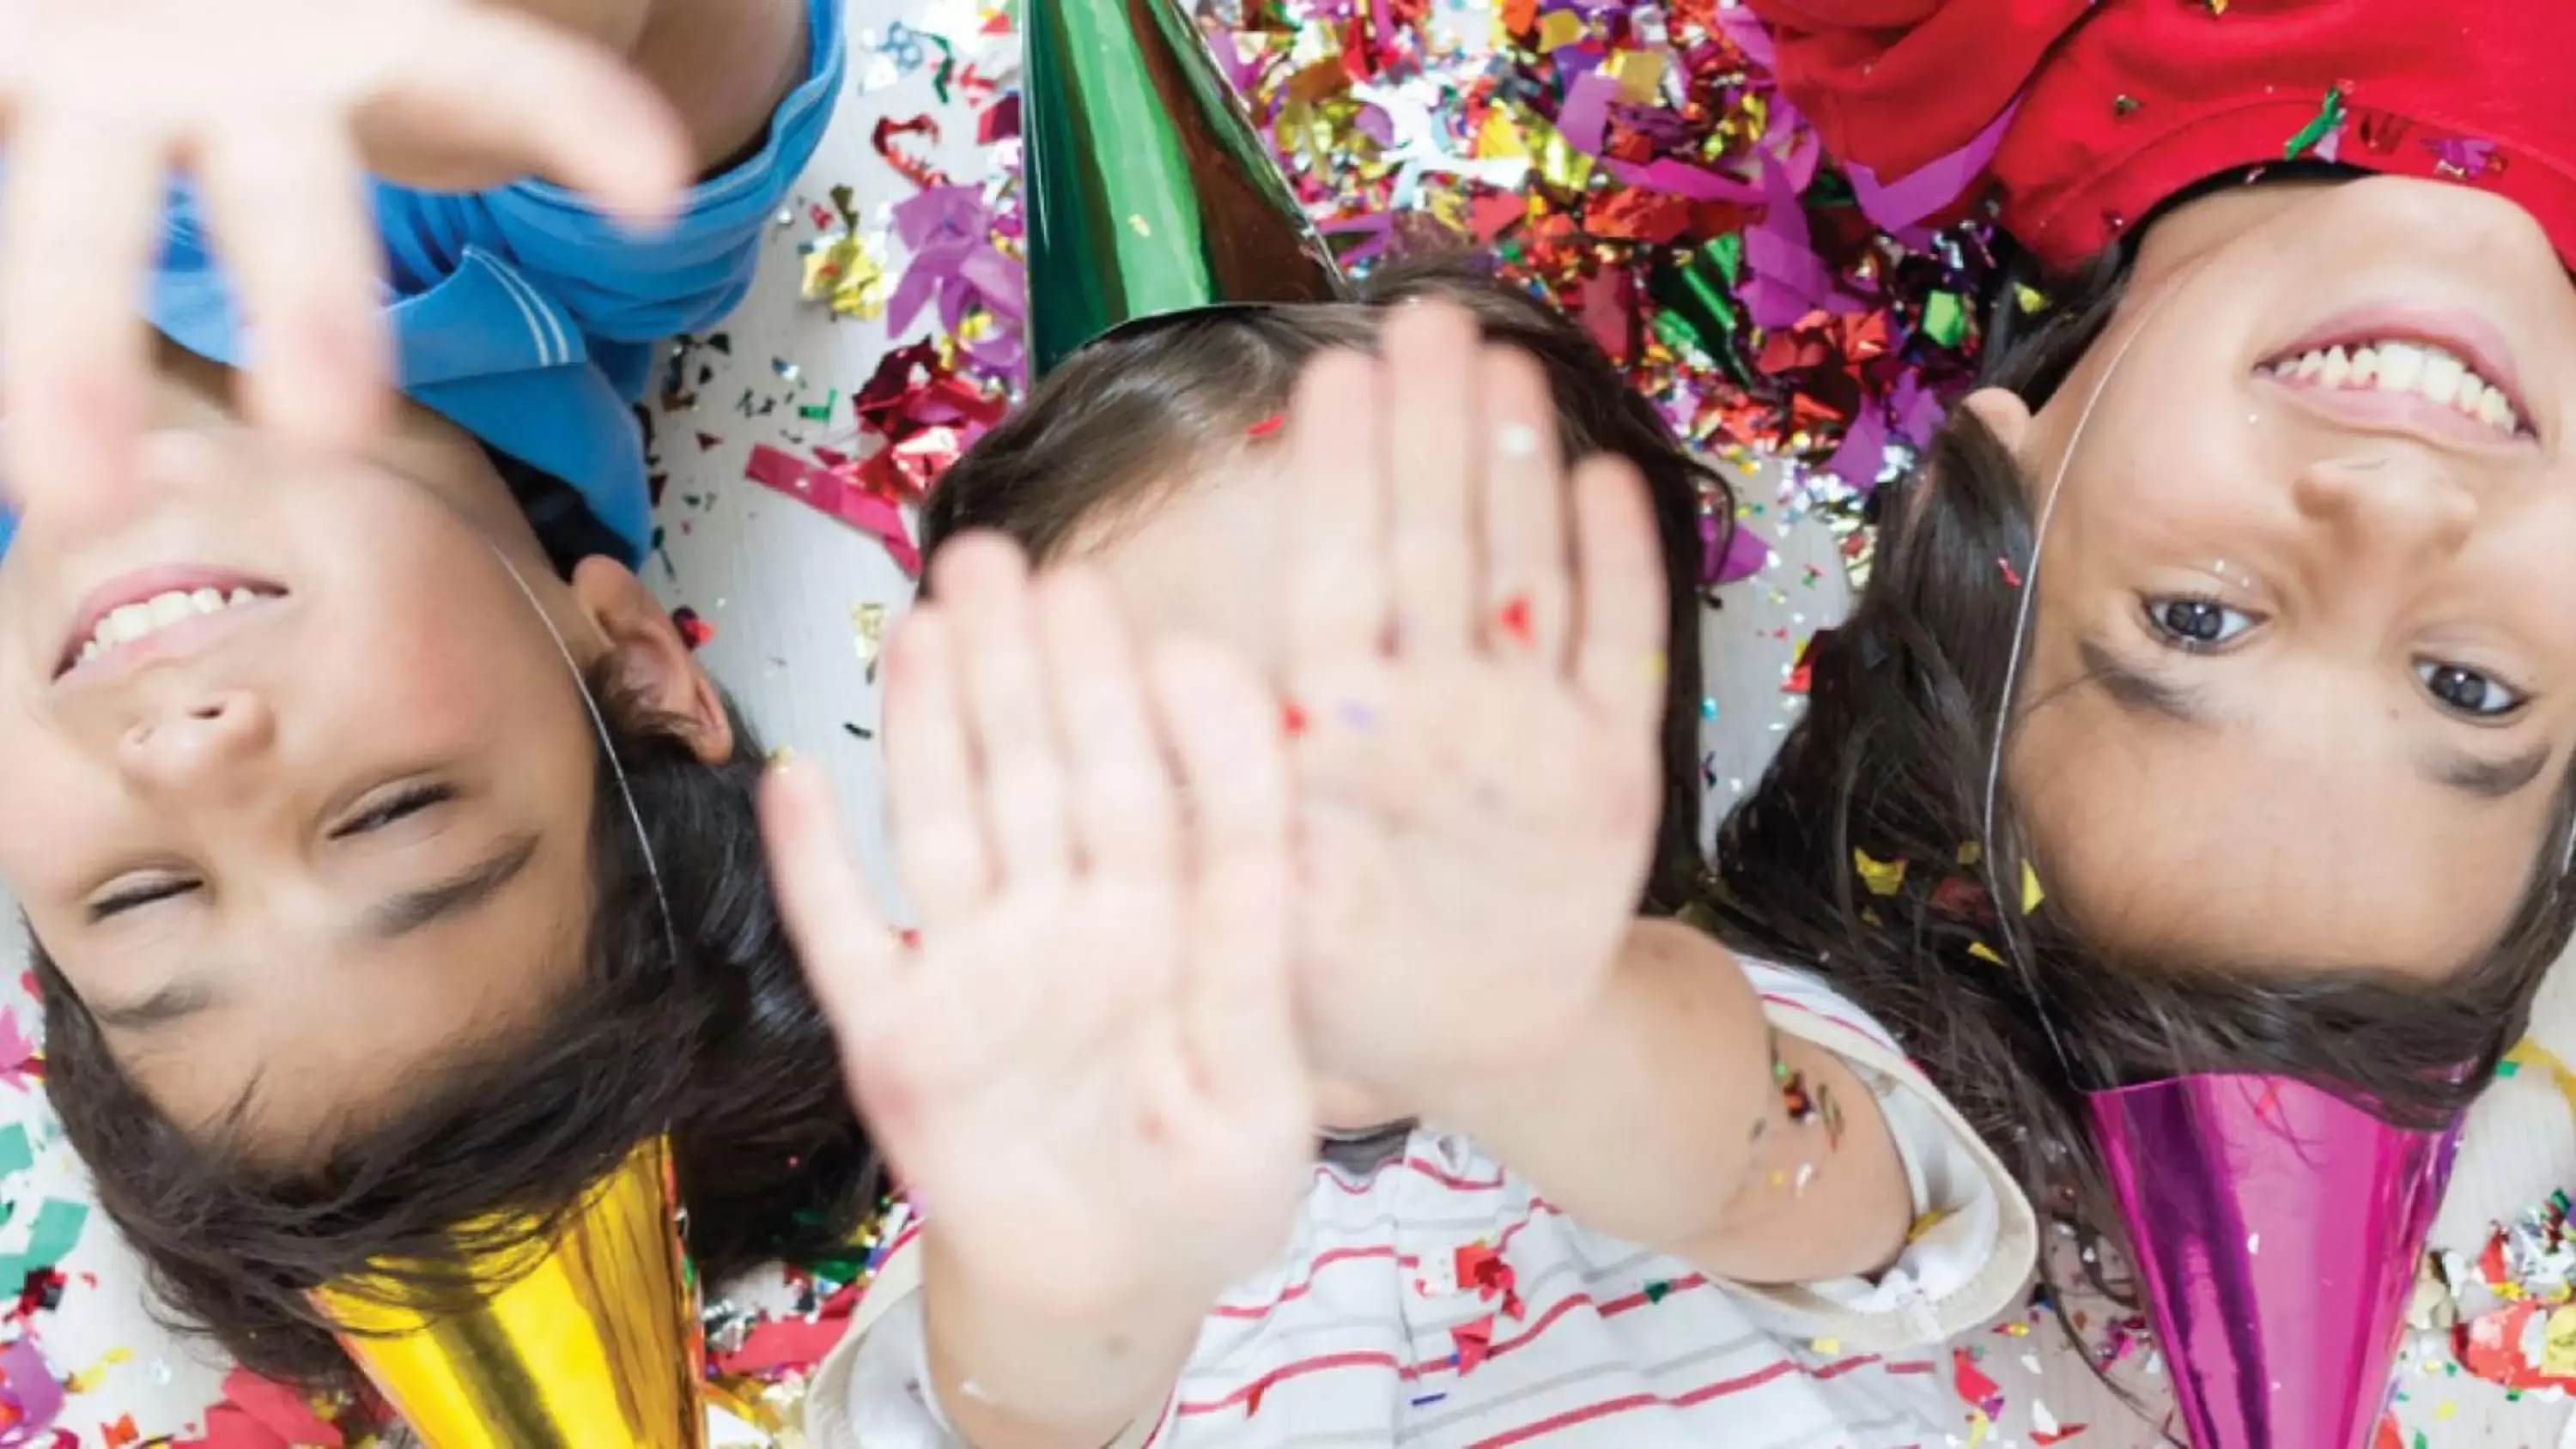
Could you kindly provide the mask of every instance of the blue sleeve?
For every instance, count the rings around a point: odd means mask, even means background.
[[[630,235],[561,187],[533,179],[499,190],[464,195],[421,193],[381,186],[376,207],[397,290],[407,293],[450,273],[468,245],[496,252],[568,310],[583,333],[601,343],[648,343],[710,325],[737,305],[753,280],[762,229],[806,166],[830,121],[847,66],[841,0],[809,0],[807,76],[779,103],[759,151],[693,189],[677,221],[657,236]]]

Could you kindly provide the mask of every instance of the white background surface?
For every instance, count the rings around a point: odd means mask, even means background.
[[[699,349],[694,358],[717,369],[692,410],[662,418],[658,447],[670,481],[663,508],[668,558],[652,563],[647,579],[670,604],[693,606],[717,631],[703,653],[712,672],[738,692],[771,739],[827,760],[840,778],[850,814],[868,830],[872,868],[886,882],[872,827],[881,812],[875,756],[846,726],[874,729],[879,700],[861,660],[851,611],[864,603],[901,608],[911,586],[874,540],[740,479],[750,445],[847,442],[847,400],[889,343],[879,323],[836,320],[799,299],[797,245],[817,234],[802,205],[772,233],[761,285],[729,325],[730,357]],[[34,1320],[57,1371],[97,1370],[95,1386],[72,1399],[59,1423],[87,1444],[105,1442],[100,1427],[130,1413],[144,1437],[186,1430],[216,1398],[217,1374],[145,1317],[132,1265],[96,1218],[67,1268],[76,1275],[63,1309]],[[1720,798],[1755,774],[1792,714],[1780,687],[1796,646],[1840,607],[1841,573],[1829,541],[1812,529],[1779,530],[1776,518],[1761,521],[1783,552],[1777,567],[1729,591],[1709,622],[1706,651],[1718,709],[1709,744]],[[886,24],[944,0],[854,0],[852,90],[804,188],[806,200],[824,203],[831,186],[850,185],[881,229],[883,206],[912,193],[868,145],[876,118],[931,113],[943,122],[942,162],[962,181],[980,169],[969,112],[934,101],[926,68],[903,76],[872,49]],[[2473,1126],[2441,1237],[2473,1252],[2489,1216],[2514,1212],[2576,1175],[2567,1111],[2544,1081],[2529,1076],[2494,1091]],[[1984,1371],[2004,1388],[2011,1413],[1996,1442],[2023,1442],[2030,1407],[2041,1402],[2060,1425],[2091,1424],[2074,1444],[2113,1446],[2156,1442],[2150,1427],[2094,1389],[2080,1364],[2032,1339],[1987,1334],[1975,1340]],[[2503,1404],[2501,1393],[2464,1378],[2409,1376],[2404,1416],[2434,1444],[2550,1444],[2567,1412],[2553,1403]],[[0,1183],[0,1196],[18,1207],[0,1239],[5,1252],[41,1197],[77,1192],[77,1167],[55,1146],[32,1172]],[[834,388],[843,398],[830,429],[801,421],[793,409]],[[2540,1035],[2576,1060],[2576,1018],[2553,1008]],[[37,1099],[0,1087],[0,1111],[47,1132]],[[766,417],[745,417],[735,406],[746,391],[778,404]],[[31,1030],[35,1010],[21,991],[7,1007]],[[1768,502],[1768,485],[1747,485],[1747,502]],[[783,379],[777,363],[792,364],[802,381]],[[2569,1006],[2563,980],[2551,1001]]]

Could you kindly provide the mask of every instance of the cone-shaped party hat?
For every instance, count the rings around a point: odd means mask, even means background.
[[[2316,1087],[2269,1075],[2198,1075],[2090,1094],[2094,1133],[2125,1220],[2139,1278],[2148,1292],[2186,1436],[2195,1449],[2355,1449],[2365,1443],[2386,1398],[2406,1300],[2450,1169],[2457,1134],[2403,1131]]]
[[[1033,376],[1042,376],[1077,349],[1130,323],[1202,309],[1271,303],[1329,301],[1346,295],[1342,277],[1179,0],[1022,0],[1026,58],[1021,82],[1028,228],[1028,342]]]
[[[342,1343],[429,1449],[697,1449],[707,1434],[699,1390],[705,1360],[693,1277],[680,1249],[668,1143],[656,1139],[638,1147],[551,1239],[485,1232],[492,1223],[459,1232],[460,1242],[520,1240],[526,1246],[466,1257],[476,1281],[490,1290],[471,1311],[430,1314],[406,1306],[404,1265],[386,1263],[363,1281],[336,1283],[315,1293],[315,1302],[342,1328]]]

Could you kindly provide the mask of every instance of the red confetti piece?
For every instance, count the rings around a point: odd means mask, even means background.
[[[2004,1406],[2004,1399],[1999,1386],[1980,1370],[1967,1348],[1956,1348],[1954,1352],[1954,1388],[1960,1400],[1985,1412],[1990,1418],[1999,1416]]]
[[[1488,1313],[1471,1322],[1453,1327],[1450,1331],[1459,1372],[1462,1376],[1471,1372],[1491,1355],[1496,1316]]]
[[[1504,604],[1497,617],[1497,625],[1506,637],[1526,647],[1535,644],[1531,602],[1525,597],[1515,597]]]
[[[1286,414],[1273,414],[1247,427],[1245,436],[1255,440],[1266,438],[1279,434],[1286,425]]]
[[[1309,719],[1305,711],[1293,701],[1282,705],[1282,728],[1285,735],[1290,738],[1302,736],[1309,727]]]
[[[124,1414],[114,1422],[101,1425],[101,1437],[106,1449],[122,1449],[139,1441],[141,1436],[130,1414]]]
[[[673,611],[672,622],[689,648],[694,651],[702,648],[715,637],[715,629],[693,609],[684,606]]]
[[[872,145],[887,164],[917,187],[925,189],[949,184],[945,174],[924,159],[897,145],[898,138],[920,134],[932,145],[940,139],[939,127],[931,116],[923,114],[900,120],[892,117],[879,117],[870,136]]]
[[[754,446],[746,465],[745,477],[877,537],[907,576],[918,577],[922,563],[893,498],[862,483],[851,468],[834,469],[810,464],[766,444]]]
[[[2043,1447],[2055,1445],[2074,1438],[2083,1433],[2089,1426],[2083,1422],[2065,1426],[2054,1432],[2034,1431],[2031,1437],[2034,1444]]]
[[[737,1349],[714,1356],[717,1371],[727,1374],[770,1375],[790,1370],[803,1371],[818,1367],[845,1334],[850,1322],[846,1318],[776,1319],[755,1326]]]
[[[1999,558],[1998,563],[2003,576],[2009,586],[2016,589],[2021,588],[2024,580],[2008,558]]]

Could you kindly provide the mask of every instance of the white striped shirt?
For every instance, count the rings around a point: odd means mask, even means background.
[[[2030,1271],[2037,1240],[2029,1207],[2000,1166],[1873,1021],[1808,976],[1748,962],[1775,1029],[1834,1050],[1876,1094],[1908,1168],[1918,1217],[1939,1217],[1881,1277],[1763,1289],[1712,1280],[1683,1262],[1586,1230],[1456,1134],[1415,1127],[1372,1165],[1320,1161],[1292,1242],[1275,1268],[1225,1294],[1212,1311],[1162,1413],[1119,1438],[1118,1449],[1298,1449],[1372,1445],[1489,1449],[1524,1443],[1652,1449],[1722,1443],[1756,1449],[1883,1449],[1934,1443],[1965,1426],[1938,1344],[2014,1305]],[[847,1338],[820,1372],[807,1399],[807,1433],[816,1449],[952,1449],[957,1443],[926,1384],[916,1228],[899,1234]]]

